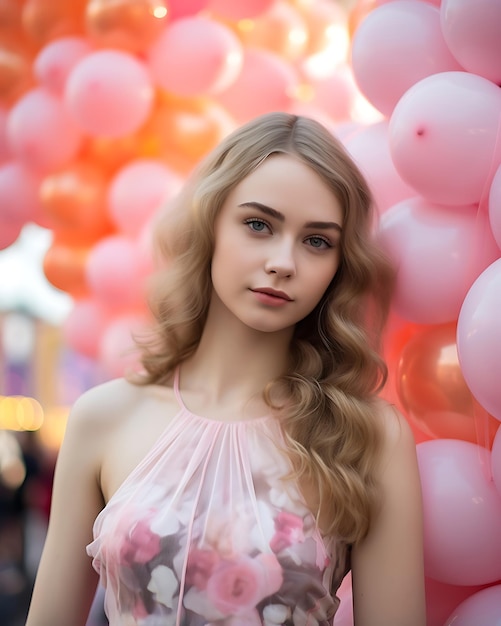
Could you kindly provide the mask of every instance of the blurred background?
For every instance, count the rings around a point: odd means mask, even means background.
[[[148,322],[144,284],[156,265],[150,236],[159,215],[175,209],[175,196],[192,168],[234,127],[262,113],[279,109],[315,117],[340,139],[368,178],[381,218],[377,235],[399,268],[396,293],[384,346],[391,374],[384,395],[404,413],[415,434],[424,494],[428,626],[490,626],[501,623],[501,332],[499,321],[501,298],[501,0],[136,0],[0,0],[0,625],[23,625],[48,522],[54,467],[70,407],[81,392],[138,364],[131,336]],[[353,626],[349,577],[341,587],[336,626]],[[99,593],[88,626],[106,625]]]

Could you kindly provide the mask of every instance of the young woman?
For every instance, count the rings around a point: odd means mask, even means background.
[[[83,626],[99,576],[106,591],[105,607],[111,626],[158,626],[331,625],[339,602],[335,593],[347,571],[352,571],[355,626],[425,626],[420,485],[413,438],[406,420],[377,396],[387,374],[377,348],[392,281],[392,272],[372,239],[374,222],[368,186],[350,158],[328,131],[312,120],[283,113],[269,113],[234,131],[202,164],[182,193],[175,219],[158,224],[158,239],[168,262],[151,294],[156,332],[143,344],[142,373],[132,378],[108,382],[83,394],[73,408],[58,461],[50,525],[31,604],[27,626]]]

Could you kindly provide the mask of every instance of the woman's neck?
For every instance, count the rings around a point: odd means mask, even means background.
[[[239,406],[256,407],[251,413],[263,414],[263,391],[269,382],[287,371],[292,330],[275,333],[263,333],[247,327],[236,320],[227,320],[223,323],[209,316],[196,352],[181,365],[181,388],[188,392],[195,391],[201,395],[206,404],[214,406]]]

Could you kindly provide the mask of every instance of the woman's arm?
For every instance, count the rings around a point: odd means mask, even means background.
[[[95,416],[100,414],[97,404],[99,394],[92,389],[76,402],[70,414],[63,443],[58,456],[54,481],[51,511],[48,531],[38,571],[26,626],[84,625],[96,590],[97,578],[85,549],[92,539],[92,528],[94,520],[103,505],[99,483],[100,451],[100,433]]]
[[[381,488],[380,508],[375,515],[368,536],[353,549],[352,562],[354,617],[355,626],[426,626],[423,554],[422,498],[414,438],[406,419],[391,407],[384,407],[382,413],[384,441],[379,477]]]

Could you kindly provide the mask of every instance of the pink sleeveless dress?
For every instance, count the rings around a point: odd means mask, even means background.
[[[195,415],[186,408],[179,392],[179,377],[176,373],[174,389],[180,409],[148,454],[124,482],[98,516],[94,525],[94,540],[86,547],[105,589],[105,610],[111,626],[304,626],[331,625],[339,603],[335,593],[349,568],[349,546],[333,538],[323,537],[297,486],[282,478],[292,469],[284,452],[284,442],[277,420],[271,416],[236,422],[222,422]]]

